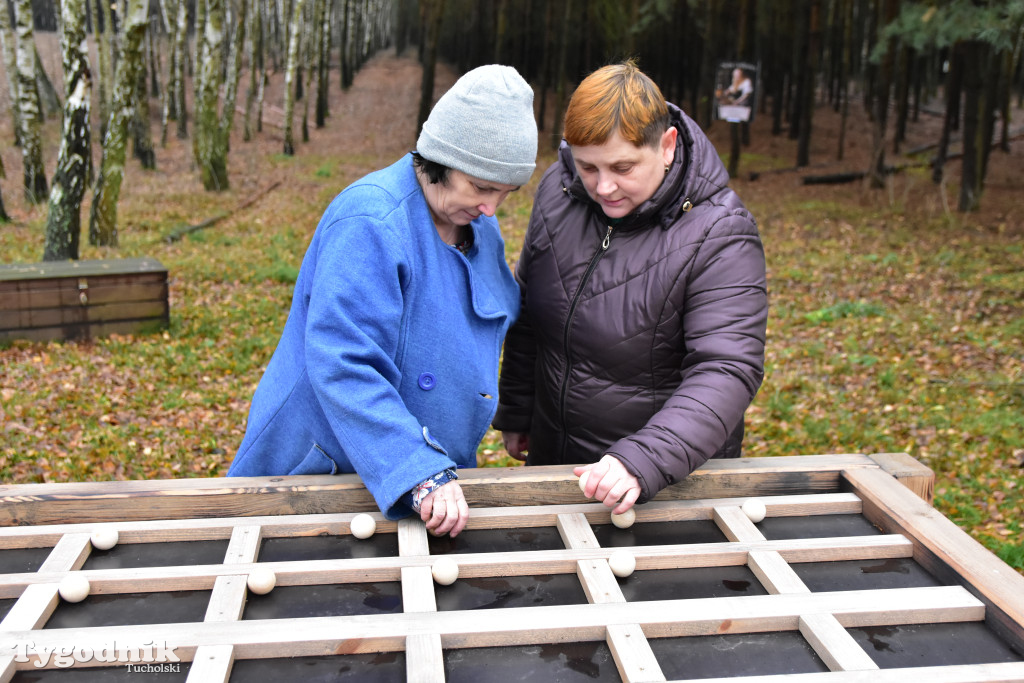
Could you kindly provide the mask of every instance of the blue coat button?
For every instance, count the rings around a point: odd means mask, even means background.
[[[418,386],[422,389],[426,391],[432,390],[436,385],[436,378],[432,373],[424,372],[418,377]]]

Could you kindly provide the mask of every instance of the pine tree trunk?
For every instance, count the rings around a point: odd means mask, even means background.
[[[806,58],[805,83],[799,113],[799,132],[798,149],[796,165],[800,167],[807,166],[810,162],[810,147],[813,125],[813,115],[816,100],[815,81],[818,72],[821,37],[820,17],[821,13],[821,0],[811,0],[809,10]]]
[[[43,163],[39,127],[41,112],[35,79],[36,54],[34,40],[32,8],[30,0],[16,0],[17,55],[18,105],[20,110],[21,136],[24,177],[24,188],[26,200],[32,204],[43,202],[47,195],[47,181]]]
[[[125,18],[123,40],[115,75],[110,114],[103,146],[100,172],[95,185],[90,215],[89,238],[91,244],[101,246],[118,246],[117,222],[117,204],[124,175],[127,136],[134,109],[132,100],[139,74],[143,67],[140,46],[148,25],[146,0],[129,0]]]
[[[4,11],[0,13],[0,49],[2,53],[6,78],[8,86],[10,109],[14,131],[14,146],[21,146],[21,128],[19,106],[18,79],[14,76],[17,72],[17,64],[15,50],[16,41],[11,29],[8,13],[6,9],[6,3],[4,3]]]
[[[963,147],[961,188],[958,206],[960,212],[972,212],[979,208],[984,176],[985,152],[991,140],[985,136],[992,130],[986,121],[991,112],[987,102],[985,82],[988,75],[989,51],[988,45],[976,40],[969,40],[965,44],[963,84],[964,92],[963,125],[962,143]]]
[[[962,74],[964,69],[963,48],[963,43],[959,42],[951,47],[949,59],[949,69],[946,80],[945,89],[946,106],[942,129],[935,156],[932,161],[932,180],[936,185],[942,182],[951,134],[954,127],[954,120],[958,117],[959,107],[962,91]]]
[[[559,37],[558,54],[555,76],[555,99],[551,143],[551,150],[557,150],[562,140],[568,86],[567,60],[569,32],[572,13],[573,0],[565,0],[562,27]]]
[[[333,5],[333,0],[322,0],[321,5],[319,36],[317,59],[317,93],[315,117],[315,124],[317,128],[323,128],[329,113],[328,95],[329,77],[329,64],[331,48],[331,12]]]
[[[869,183],[872,188],[881,188],[885,186],[886,169],[885,164],[885,138],[887,126],[890,96],[897,46],[895,38],[890,38],[888,48],[876,71],[875,93],[873,99],[873,149],[871,165],[868,171]],[[898,0],[880,0],[878,22],[880,26],[889,25],[898,15]]]
[[[43,257],[43,261],[72,259],[78,259],[81,228],[81,201],[86,189],[90,151],[90,71],[87,53],[82,49],[85,45],[84,10],[86,0],[63,0],[61,4],[62,18],[61,43],[62,47],[65,99],[63,113],[63,136],[52,186],[50,191]]]
[[[288,28],[289,37],[287,63],[285,76],[284,135],[283,154],[293,156],[295,152],[293,126],[295,93],[294,92],[294,83],[300,57],[299,52],[299,45],[302,28],[301,23],[304,0],[293,0],[293,16]]]
[[[423,68],[421,79],[420,99],[416,130],[417,137],[428,117],[433,104],[433,96],[439,37],[442,19],[444,11],[445,0],[428,0],[428,6],[426,19],[427,25],[424,30],[425,40],[425,46]]]

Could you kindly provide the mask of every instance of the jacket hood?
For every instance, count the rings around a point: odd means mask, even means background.
[[[671,227],[681,214],[704,201],[728,185],[729,175],[716,150],[704,134],[693,134],[700,131],[696,122],[674,104],[667,102],[672,124],[678,131],[675,158],[664,180],[652,197],[640,205],[634,212],[622,219],[617,229],[623,231],[658,225],[663,229]],[[562,186],[573,200],[589,203],[593,210],[603,215],[600,205],[591,199],[577,173],[569,145],[563,138],[559,150]]]

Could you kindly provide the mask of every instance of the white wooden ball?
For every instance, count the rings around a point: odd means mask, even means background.
[[[350,528],[352,535],[359,539],[366,539],[370,537],[375,533],[376,527],[376,523],[374,519],[371,515],[364,513],[360,513],[353,518],[350,524]]]
[[[631,527],[635,523],[636,515],[634,508],[630,508],[625,512],[621,514],[611,513],[611,521],[617,528],[624,529]]]
[[[81,573],[71,573],[64,577],[61,581],[58,587],[58,593],[65,601],[75,603],[81,602],[89,595],[91,588],[89,581]]]
[[[269,593],[276,585],[276,575],[273,571],[263,568],[256,568],[249,573],[247,580],[247,585],[249,590],[254,594],[263,595]]]
[[[585,489],[587,481],[590,471],[586,470],[580,477],[578,482],[581,490],[585,493]]]
[[[119,535],[117,529],[98,529],[92,533],[90,540],[93,547],[99,550],[108,550],[112,548],[118,543]]]
[[[756,499],[748,499],[742,504],[741,509],[752,523],[758,523],[764,519],[766,515],[766,507],[764,503]]]
[[[612,553],[608,560],[611,570],[617,577],[624,578],[630,576],[635,569],[636,563],[634,555],[626,550],[620,549]]]
[[[434,562],[431,569],[433,578],[435,582],[441,585],[450,585],[455,582],[459,574],[459,566],[455,561],[447,557],[441,557]]]

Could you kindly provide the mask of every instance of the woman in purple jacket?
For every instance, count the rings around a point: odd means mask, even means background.
[[[762,382],[767,312],[766,263],[755,220],[728,185],[729,176],[710,141],[689,117],[665,100],[657,86],[631,62],[601,68],[580,83],[568,106],[559,158],[542,177],[516,273],[524,297],[519,318],[506,339],[495,428],[502,430],[507,452],[531,465],[581,463],[575,474],[590,470],[585,493],[621,513],[683,478],[711,457],[739,457],[744,413]]]

